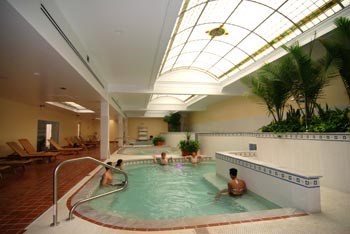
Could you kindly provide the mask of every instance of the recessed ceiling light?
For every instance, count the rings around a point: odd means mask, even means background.
[[[37,72],[32,73],[36,76],[40,76],[40,74],[41,73]]]

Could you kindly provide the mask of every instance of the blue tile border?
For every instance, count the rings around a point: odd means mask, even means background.
[[[270,167],[251,162],[236,158],[233,157],[235,156],[229,156],[217,153],[216,154],[216,159],[222,160],[227,162],[247,168],[251,170],[271,176],[281,180],[287,181],[287,182],[296,184],[307,188],[316,188],[320,187],[320,183],[319,178],[321,177],[314,176],[310,177],[294,174],[293,173]]]
[[[268,138],[283,139],[302,140],[323,141],[329,141],[346,142],[350,142],[350,133],[265,133],[243,132],[223,133],[225,132],[221,133],[198,133],[195,135],[202,136],[245,136],[261,138]]]
[[[154,164],[153,159],[136,159],[132,160],[126,160],[124,161],[124,165],[132,165],[149,164]],[[186,163],[190,162],[184,158],[173,158],[174,162],[177,163]],[[202,160],[204,161],[208,161],[215,160],[211,157],[203,157]]]

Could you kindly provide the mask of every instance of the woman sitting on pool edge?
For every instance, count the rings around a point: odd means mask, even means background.
[[[232,167],[229,171],[231,179],[228,183],[227,186],[228,186],[227,189],[224,189],[220,191],[216,194],[216,198],[218,198],[223,194],[227,194],[231,196],[239,196],[245,193],[247,189],[246,190],[246,186],[245,181],[237,178],[237,169],[233,168]]]
[[[121,186],[125,184],[125,182],[123,181],[119,183],[113,183],[113,179],[112,170],[110,168],[106,167],[105,168],[106,170],[104,174],[102,175],[100,183],[100,186]],[[109,164],[107,165],[112,166],[112,162],[108,162],[105,164]]]
[[[160,159],[159,157],[160,163],[159,161],[160,165],[167,165],[169,164],[169,160],[171,160],[173,163],[173,158],[171,157],[168,158],[166,154],[166,152],[162,152],[161,155]],[[154,154],[153,156],[153,159],[154,163],[157,163],[157,158]]]

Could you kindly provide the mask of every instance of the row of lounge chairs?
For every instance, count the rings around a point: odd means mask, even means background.
[[[2,172],[12,169],[16,173],[16,169],[20,167],[23,168],[23,172],[25,169],[25,165],[29,164],[35,161],[42,160],[46,160],[49,162],[53,161],[58,155],[63,154],[79,154],[79,152],[86,149],[79,147],[63,147],[56,142],[52,139],[49,140],[50,143],[55,150],[54,152],[48,152],[44,151],[38,152],[28,139],[23,138],[18,140],[19,144],[14,141],[6,142],[9,147],[13,150],[16,155],[15,157],[4,158],[3,160],[0,160],[0,179],[3,179]]]
[[[73,147],[79,147],[83,148],[87,150],[88,149],[97,147],[99,144],[99,142],[97,141],[88,141],[84,140],[84,138],[80,136],[76,136],[72,137],[68,137],[64,138],[68,145],[68,146]]]
[[[46,159],[51,162],[54,157],[55,159],[57,155],[62,154],[77,154],[84,149],[82,148],[72,148],[70,147],[68,148],[60,146],[59,144],[52,139],[49,140],[50,144],[54,147],[56,151],[54,152],[47,152],[45,151],[37,152],[33,145],[30,143],[28,139],[20,139],[18,140],[21,145],[21,146],[16,142],[15,141],[7,142],[7,144],[19,157],[19,159]]]

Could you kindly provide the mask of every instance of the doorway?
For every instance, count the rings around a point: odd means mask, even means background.
[[[50,143],[47,141],[52,138],[54,140],[58,142],[59,136],[59,122],[50,121],[42,120],[38,120],[37,139],[37,150],[40,151],[45,151],[49,149],[50,147]]]

